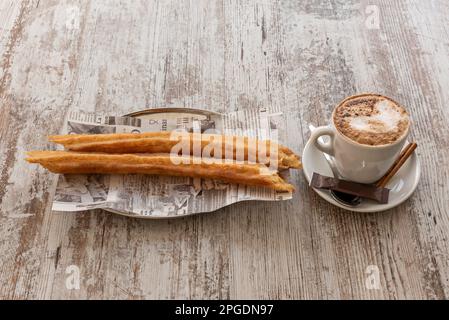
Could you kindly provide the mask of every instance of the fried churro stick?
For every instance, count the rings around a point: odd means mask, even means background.
[[[50,136],[48,140],[62,145],[67,149],[72,151],[89,152],[120,153],[171,153],[174,147],[182,141],[187,142],[188,152],[192,155],[198,156],[194,152],[195,146],[200,146],[202,152],[211,150],[207,156],[233,160],[252,161],[267,164],[276,164],[280,169],[295,168],[300,168],[301,164],[298,156],[292,152],[289,148],[274,143],[268,140],[260,140],[253,138],[210,134],[188,133],[181,133],[173,134],[170,132],[147,132],[149,133],[131,134],[118,134],[68,135]],[[270,157],[271,151],[277,152],[277,158],[275,153]]]
[[[282,192],[294,191],[294,187],[283,180],[275,171],[270,171],[265,165],[246,163],[242,164],[232,163],[206,163],[204,159],[191,157],[160,155],[112,154],[71,152],[67,151],[30,151],[26,160],[31,163],[37,163],[55,173],[68,174],[143,174],[160,175],[181,176],[214,179],[232,183],[267,187]]]

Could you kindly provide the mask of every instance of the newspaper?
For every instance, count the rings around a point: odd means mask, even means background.
[[[172,217],[212,211],[240,201],[251,200],[277,201],[291,199],[292,193],[279,193],[267,188],[238,185],[205,179],[180,177],[141,175],[59,175],[53,203],[53,211],[81,211],[100,208],[134,216],[159,217]],[[109,116],[82,112],[72,112],[68,115],[65,131],[70,134],[132,133],[179,130],[183,129],[189,132],[210,132],[210,130],[227,135],[243,135],[282,142],[285,137],[284,120],[282,113],[267,109],[254,109],[221,114],[198,110],[197,111],[176,109],[176,112],[168,111],[145,114],[138,117]]]

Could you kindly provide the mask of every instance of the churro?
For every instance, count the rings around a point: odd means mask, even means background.
[[[194,152],[197,145],[200,147],[195,150],[200,152],[202,157],[206,156],[228,159],[262,163],[268,165],[276,165],[279,169],[298,168],[302,167],[299,157],[286,147],[267,140],[260,140],[253,138],[221,135],[213,134],[158,132],[146,132],[148,133],[95,134],[57,135],[48,137],[50,141],[63,145],[67,150],[83,152],[99,152],[115,154],[134,153],[173,153],[174,148],[182,142],[187,141],[187,146],[183,151],[187,150],[187,154],[181,154],[185,155],[200,156]]]
[[[253,163],[222,163],[208,162],[203,159],[189,156],[175,156],[167,154],[152,154],[148,155],[136,154],[120,154],[88,153],[65,151],[29,151],[26,160],[31,163],[38,163],[52,172],[64,174],[140,174],[182,176],[197,178],[203,178],[221,180],[226,182],[247,185],[267,187],[280,192],[290,192],[294,190],[293,186],[285,181],[274,171],[261,164]]]

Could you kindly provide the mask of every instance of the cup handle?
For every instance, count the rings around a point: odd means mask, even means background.
[[[310,138],[313,142],[317,149],[318,149],[323,152],[332,156],[334,156],[334,150],[333,146],[334,138],[335,134],[334,129],[328,126],[323,126],[316,128],[312,133]],[[328,142],[323,142],[318,139],[320,137],[325,135],[330,137],[330,141]]]

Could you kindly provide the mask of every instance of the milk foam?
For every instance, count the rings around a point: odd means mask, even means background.
[[[401,120],[406,119],[406,115],[399,112],[394,104],[387,100],[381,100],[374,105],[374,109],[378,112],[370,116],[364,116],[352,117],[349,122],[349,125],[354,129],[361,131],[377,133],[393,131],[398,129],[398,124]]]

